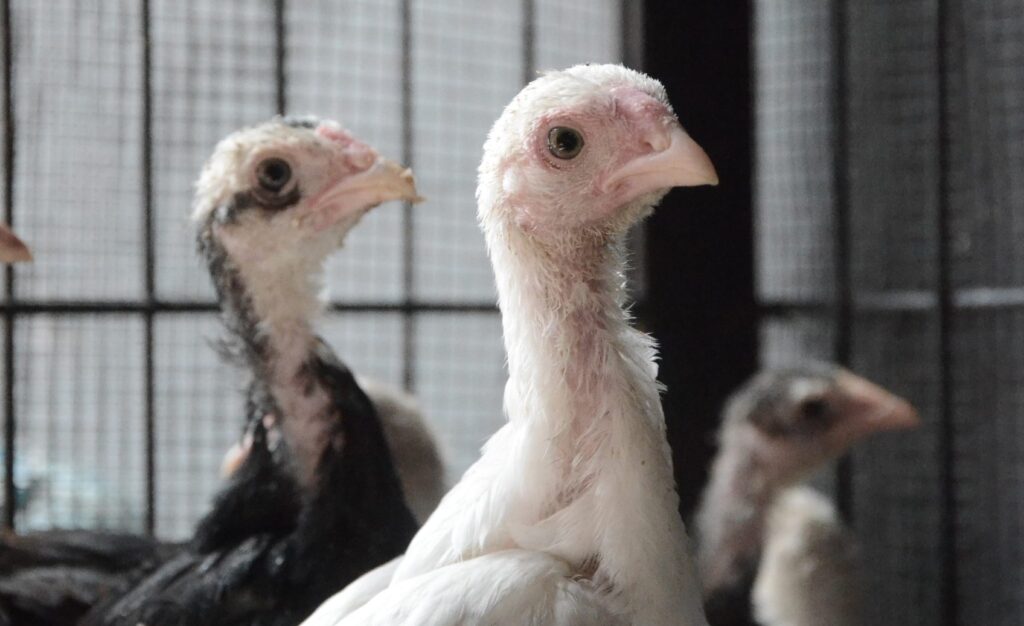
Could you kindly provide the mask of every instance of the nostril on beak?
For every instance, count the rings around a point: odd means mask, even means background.
[[[670,144],[670,137],[665,134],[660,133],[648,135],[644,140],[644,145],[648,152],[655,153],[661,152],[667,149]]]

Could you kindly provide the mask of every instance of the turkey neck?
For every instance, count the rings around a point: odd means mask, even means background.
[[[513,427],[531,431],[533,440],[546,443],[530,448],[543,455],[554,450],[559,478],[579,473],[607,435],[609,416],[631,413],[630,406],[616,411],[623,392],[622,383],[639,373],[626,362],[644,357],[630,355],[623,339],[631,331],[628,316],[622,305],[624,298],[623,261],[620,242],[600,237],[573,242],[572,250],[538,241],[516,229],[505,230],[503,241],[492,240],[490,248],[495,268],[509,372],[506,411]]]
[[[750,444],[742,439],[750,434],[742,432],[722,443],[724,451],[715,460],[697,519],[700,542],[700,562],[706,591],[740,583],[756,569],[760,559],[766,520],[769,509],[779,490],[764,460],[754,452],[745,451]]]
[[[279,415],[271,415],[272,422],[279,425],[296,462],[297,480],[305,486],[311,482],[326,439],[331,417],[331,396],[323,381],[319,380],[312,366],[317,339],[312,324],[324,307],[318,297],[323,260],[294,255],[283,259],[237,262],[218,239],[207,236],[200,239],[200,247],[206,257],[221,303],[223,321],[229,335],[227,342],[229,350],[243,362],[256,380],[268,388]]]

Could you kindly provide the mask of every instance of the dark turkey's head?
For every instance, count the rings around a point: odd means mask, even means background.
[[[368,210],[390,199],[419,200],[411,172],[378,154],[374,148],[356,138],[335,122],[310,118],[276,118],[268,122],[233,133],[219,143],[197,181],[193,217],[199,223],[200,239],[213,236],[242,266],[250,262],[288,265],[298,257],[319,261],[341,244],[346,234]]]
[[[720,436],[724,455],[734,450],[757,455],[775,480],[786,482],[798,480],[825,462],[841,455],[857,442],[875,432],[913,428],[920,422],[917,412],[906,400],[838,366],[817,364],[791,369],[768,370],[758,374],[732,395],[727,403]]]

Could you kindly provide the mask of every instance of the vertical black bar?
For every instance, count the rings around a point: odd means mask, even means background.
[[[658,376],[667,387],[663,402],[683,513],[690,511],[697,502],[712,457],[719,414],[724,398],[755,370],[757,362],[757,326],[754,278],[752,192],[753,130],[751,1],[682,3],[677,0],[645,0],[644,5],[644,69],[664,85],[685,129],[705,148],[719,173],[720,186],[682,189],[671,191],[645,226],[649,266],[671,271],[649,271],[647,297],[640,322],[657,337],[663,355]]]
[[[147,533],[153,534],[155,530],[156,504],[155,401],[154,324],[154,314],[156,302],[153,194],[153,148],[152,131],[153,113],[150,0],[144,0],[141,5],[143,107],[142,126],[142,168],[141,175],[143,198],[143,224],[145,293],[146,307],[143,314],[145,351],[144,364],[145,465],[146,483],[145,488],[146,508],[145,525]]]
[[[414,225],[411,202],[404,202],[402,214],[402,269],[404,304],[402,331],[403,369],[403,386],[410,391],[415,390],[415,348],[414,337],[415,315],[412,307],[414,296]],[[412,72],[412,27],[411,0],[401,0],[400,7],[401,46],[401,79],[402,155],[403,163],[408,167],[413,167],[413,138],[412,115],[413,97]]]
[[[626,66],[636,69],[643,69],[644,63],[643,54],[644,3],[639,2],[624,0],[620,3],[620,48],[622,61]]]
[[[953,626],[959,623],[960,612],[957,583],[958,575],[957,508],[955,486],[955,463],[953,399],[953,355],[952,338],[955,308],[951,278],[952,250],[949,191],[950,153],[947,110],[949,94],[947,56],[950,43],[947,36],[949,1],[936,0],[936,58],[938,107],[937,114],[938,149],[937,160],[938,173],[937,216],[938,258],[937,268],[939,353],[939,461],[942,485],[942,535],[944,539],[942,559],[943,567],[942,590],[944,622],[946,626]]]
[[[4,431],[4,526],[12,531],[15,527],[15,504],[16,498],[14,476],[16,421],[15,406],[15,362],[14,326],[16,317],[13,311],[8,311],[5,316],[3,373],[5,386],[4,401],[5,426]],[[3,23],[3,78],[4,84],[3,121],[5,132],[3,147],[5,160],[3,173],[5,194],[3,213],[5,222],[13,227],[14,207],[14,183],[15,127],[13,100],[13,74],[11,9],[9,0],[1,0],[0,7]],[[7,302],[12,303],[15,299],[14,281],[15,277],[13,266],[6,264],[4,271],[6,282],[5,291]]]
[[[852,356],[853,324],[853,296],[851,254],[851,220],[849,187],[848,98],[848,66],[846,4],[844,0],[832,0],[833,78],[832,126],[834,153],[833,157],[834,235],[835,291],[835,342],[833,348],[835,361],[849,367]],[[853,462],[851,454],[846,454],[837,463],[836,501],[840,512],[849,521],[853,517]]]
[[[522,0],[522,41],[523,49],[522,82],[525,84],[529,83],[534,77],[536,69],[536,43],[535,26],[536,22],[535,11],[536,11],[535,0]]]
[[[275,38],[275,68],[276,90],[276,106],[278,115],[285,115],[287,108],[287,96],[286,91],[287,87],[286,74],[286,34],[285,11],[285,0],[274,0]]]

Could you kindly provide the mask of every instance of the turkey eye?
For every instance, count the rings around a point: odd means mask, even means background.
[[[265,190],[276,193],[281,191],[288,183],[291,179],[292,173],[290,165],[282,159],[278,158],[268,158],[259,163],[256,170],[257,178],[259,185]]]
[[[803,417],[810,420],[815,421],[821,420],[828,414],[829,408],[827,401],[824,398],[816,397],[803,400],[800,404],[800,412]]]
[[[576,130],[568,127],[553,127],[548,133],[548,148],[551,154],[556,158],[566,160],[574,158],[581,152],[584,142],[582,135]]]

